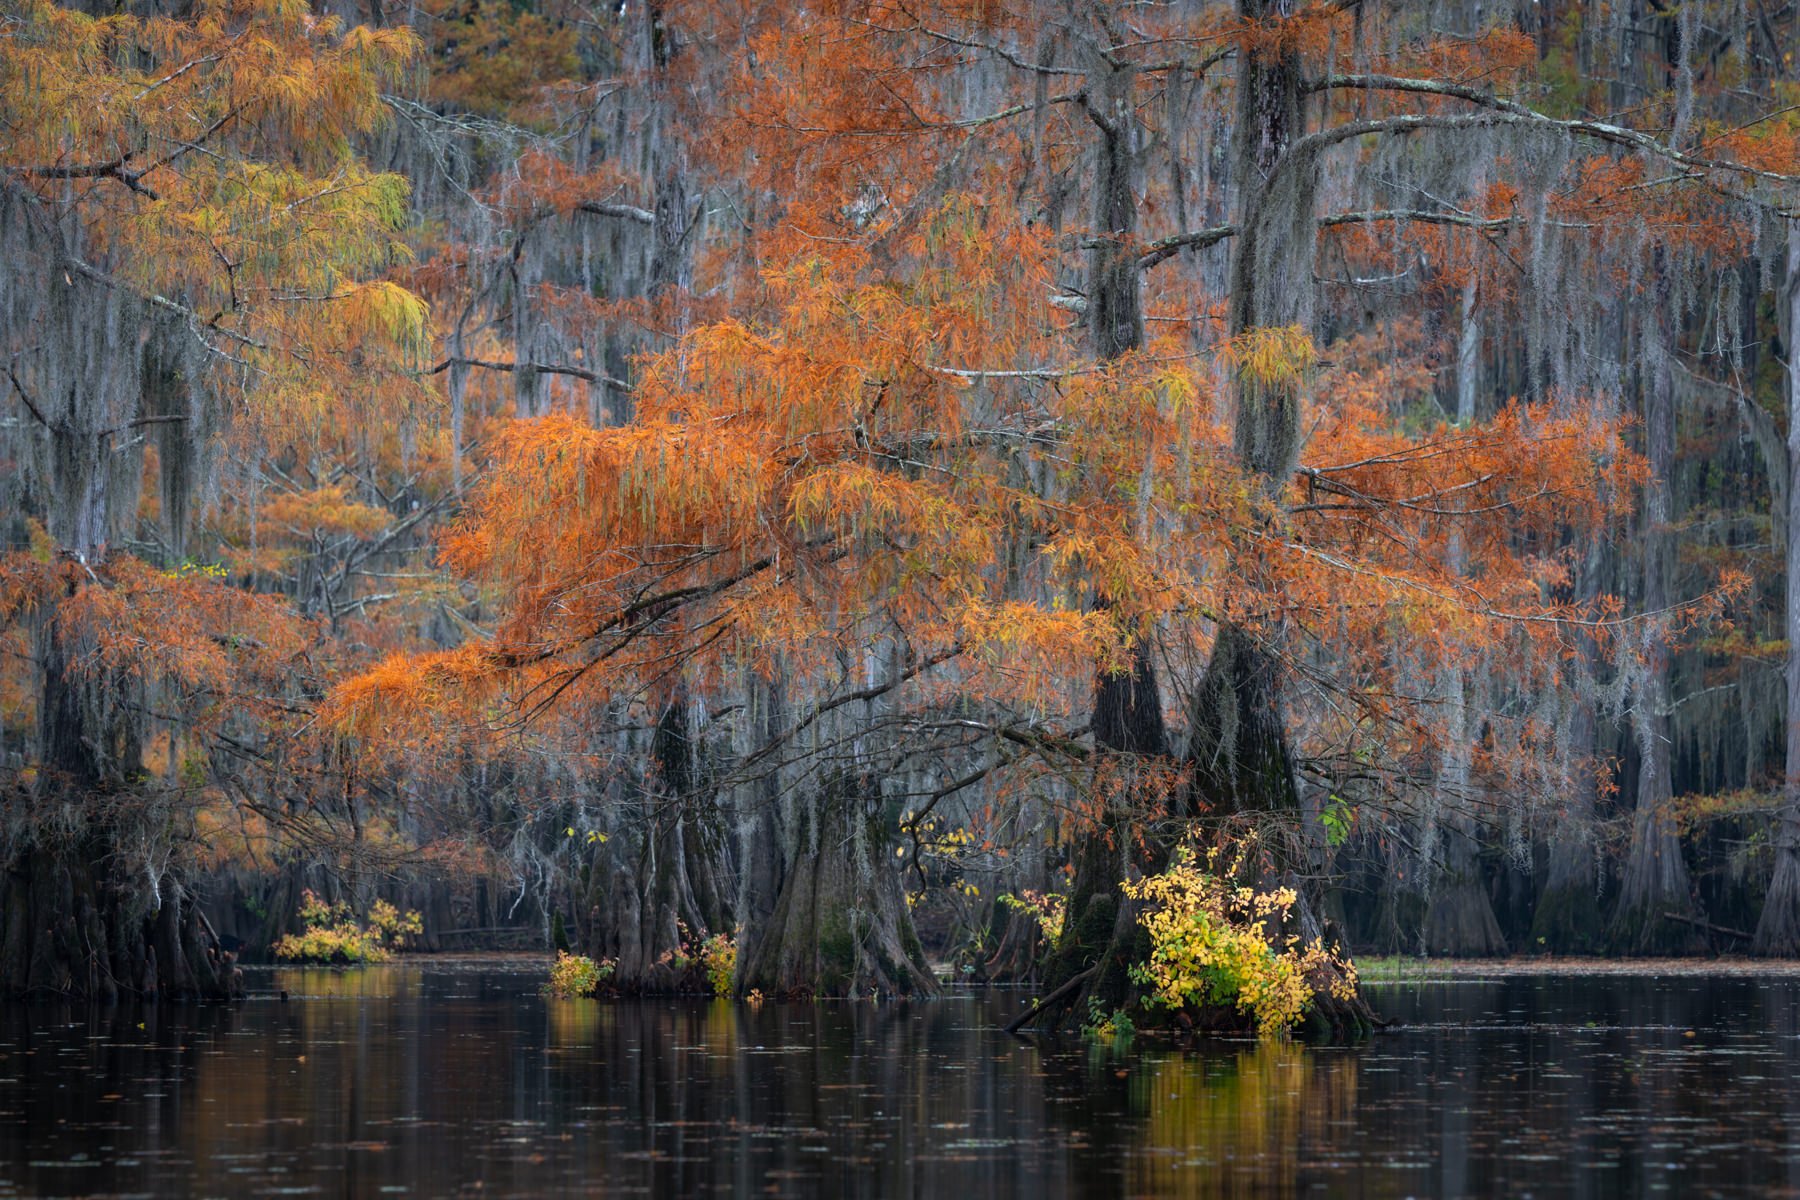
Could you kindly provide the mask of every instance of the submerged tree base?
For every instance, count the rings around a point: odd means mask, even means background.
[[[743,948],[737,985],[740,994],[758,993],[777,998],[812,996],[929,995],[939,990],[913,926],[900,879],[890,863],[886,828],[879,815],[879,797],[847,777],[827,782],[817,800],[797,812],[773,909],[755,941]]]
[[[123,890],[109,872],[110,849],[93,837],[60,847],[34,845],[15,852],[8,865],[4,886],[4,932],[0,939],[0,995],[16,997],[55,995],[107,1002],[126,996],[220,999],[243,995],[242,978],[230,955],[222,951],[193,896],[172,876],[160,881],[161,905],[147,907],[140,898]]]
[[[1319,1039],[1353,1040],[1368,1034],[1378,1023],[1358,985],[1355,968],[1336,947],[1327,947],[1297,890],[1287,886],[1268,888],[1242,882],[1248,847],[1240,846],[1232,861],[1221,869],[1215,849],[1201,866],[1192,850],[1178,849],[1166,871],[1121,886],[1122,901],[1115,905],[1091,899],[1059,949],[1065,953],[1098,940],[1111,915],[1105,951],[1090,965],[1070,975],[1043,1001],[1008,1027],[1013,1031],[1040,1017],[1084,1019],[1089,1028],[1162,1026],[1207,1032],[1282,1035],[1294,1030]]]
[[[1671,911],[1673,906],[1653,903],[1640,907],[1622,908],[1615,917],[1607,935],[1610,948],[1616,953],[1641,956],[1664,956],[1681,957],[1705,955],[1713,952],[1702,921]]]

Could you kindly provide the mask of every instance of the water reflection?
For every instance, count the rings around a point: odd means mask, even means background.
[[[642,1195],[1021,1196],[1483,1195],[1800,1194],[1800,1004],[1793,979],[1506,978],[1385,987],[1379,1001],[1406,1026],[1353,1051],[1236,1042],[1178,1049],[1141,1040],[1123,1053],[1072,1042],[1025,1043],[994,1032],[1019,997],[992,994],[917,1005],[552,1002],[536,994],[537,966],[442,961],[351,972],[280,971],[252,981],[294,999],[257,998],[237,1006],[0,1011],[0,1194]]]

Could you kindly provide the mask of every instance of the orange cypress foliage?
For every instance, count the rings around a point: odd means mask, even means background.
[[[14,556],[0,563],[0,628],[23,628],[46,612],[54,612],[62,642],[81,650],[69,665],[77,676],[104,679],[123,676],[159,683],[168,695],[168,719],[178,715],[197,727],[209,728],[231,719],[267,719],[281,707],[280,686],[305,645],[304,628],[282,598],[243,591],[224,582],[219,571],[186,568],[161,572],[134,558],[121,556],[98,572],[69,561],[39,562]]]
[[[428,314],[418,298],[377,276],[406,259],[407,181],[368,169],[348,147],[387,120],[381,89],[396,82],[417,53],[417,40],[406,29],[349,28],[287,0],[211,0],[184,19],[122,15],[95,18],[40,0],[13,4],[6,54],[0,57],[0,108],[10,134],[0,148],[0,174],[80,225],[84,258],[65,266],[66,285],[127,287],[163,313],[187,320],[218,361],[245,368],[256,401],[241,410],[274,429],[316,430],[330,408],[368,397],[370,380],[412,363],[423,350]]]
[[[1475,428],[1400,427],[1392,398],[1419,379],[1348,350],[1316,382],[1313,438],[1301,472],[1267,513],[1230,457],[1230,428],[1218,419],[1207,366],[1166,342],[1102,367],[1081,363],[1049,310],[1020,299],[1045,293],[1049,246],[1007,231],[1004,219],[957,195],[907,243],[913,267],[905,277],[869,276],[855,248],[772,267],[764,275],[765,320],[706,325],[645,366],[632,425],[598,429],[569,414],[505,426],[465,519],[443,542],[445,564],[491,588],[507,613],[494,644],[412,664],[397,660],[340,689],[332,705],[345,731],[380,740],[374,714],[410,713],[407,729],[426,730],[435,711],[476,718],[470,695],[503,704],[492,715],[631,698],[648,688],[721,686],[740,667],[824,680],[878,637],[898,636],[913,661],[937,666],[912,691],[919,705],[957,695],[1078,722],[1092,665],[1124,668],[1127,646],[1151,627],[1200,654],[1219,619],[1255,631],[1290,625],[1331,644],[1369,678],[1392,677],[1396,638],[1408,646],[1408,664],[1462,662],[1505,643],[1558,662],[1563,619],[1596,615],[1542,603],[1562,566],[1544,547],[1564,530],[1601,528],[1629,505],[1642,468],[1611,427],[1570,404],[1566,417],[1515,406]],[[1249,379],[1313,373],[1311,341],[1290,331],[1265,330],[1214,355],[1218,368]],[[1385,729],[1431,733],[1388,689],[1367,688],[1354,700]],[[1482,569],[1469,579],[1446,565],[1452,528]],[[1243,544],[1258,546],[1254,578],[1223,573]]]

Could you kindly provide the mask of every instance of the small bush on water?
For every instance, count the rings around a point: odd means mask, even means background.
[[[575,955],[559,950],[545,991],[559,998],[591,997],[597,993],[600,987],[614,973],[614,964],[609,961],[598,961],[583,955]]]
[[[1083,1035],[1093,1041],[1120,1044],[1128,1044],[1136,1030],[1135,1024],[1125,1009],[1114,1009],[1109,1013],[1103,1012],[1098,1002],[1090,1000],[1089,1018],[1082,1026]]]
[[[1150,990],[1146,1004],[1171,1010],[1229,1007],[1248,1017],[1263,1036],[1279,1036],[1299,1024],[1322,992],[1348,1001],[1356,992],[1355,966],[1318,942],[1304,943],[1296,936],[1272,943],[1268,930],[1280,927],[1297,899],[1291,888],[1264,891],[1231,881],[1241,870],[1242,856],[1225,871],[1216,871],[1218,851],[1209,854],[1203,870],[1191,851],[1182,850],[1164,873],[1124,885],[1125,894],[1150,905],[1138,919],[1151,936],[1150,961],[1132,967],[1133,979]]]
[[[732,994],[737,957],[736,937],[719,933],[697,943],[691,942],[685,926],[681,926],[681,939],[676,949],[667,951],[653,964],[648,985],[643,978],[627,981],[624,990],[692,994],[704,987],[709,994],[722,997]],[[596,995],[603,989],[613,993],[621,989],[615,979],[617,965],[614,959],[595,959],[558,949],[545,992],[563,998]]]
[[[735,938],[725,934],[716,934],[702,942],[699,958],[712,993],[716,998],[731,995],[737,958],[737,948]]]
[[[403,913],[384,900],[378,900],[371,906],[366,925],[357,921],[348,902],[325,903],[309,889],[303,891],[299,917],[304,927],[302,933],[285,935],[272,947],[278,959],[332,963],[361,963],[386,961],[392,950],[404,947],[406,937],[422,934],[422,917],[416,910]]]

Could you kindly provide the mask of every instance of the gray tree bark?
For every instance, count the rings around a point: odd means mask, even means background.
[[[1800,531],[1800,410],[1800,353],[1796,353],[1796,340],[1800,335],[1800,224],[1789,223],[1784,304],[1783,343],[1787,353],[1788,413],[1787,459],[1788,471],[1785,560],[1786,570],[1785,630],[1787,642],[1784,670],[1786,705],[1785,769],[1782,790],[1782,805],[1776,829],[1776,856],[1773,874],[1754,937],[1753,948],[1756,954],[1775,956],[1800,955]]]
[[[1637,792],[1630,847],[1622,875],[1618,907],[1614,917],[1611,938],[1620,949],[1640,953],[1693,953],[1705,950],[1705,940],[1694,924],[1667,915],[1694,916],[1689,875],[1671,808],[1670,653],[1666,640],[1658,639],[1645,648],[1646,661],[1633,703],[1632,730],[1640,753]],[[1646,453],[1650,474],[1645,490],[1643,546],[1643,607],[1652,614],[1666,610],[1671,603],[1674,556],[1672,521],[1674,513],[1675,416],[1672,362],[1675,322],[1664,255],[1655,254],[1656,286],[1649,317],[1643,385]]]

